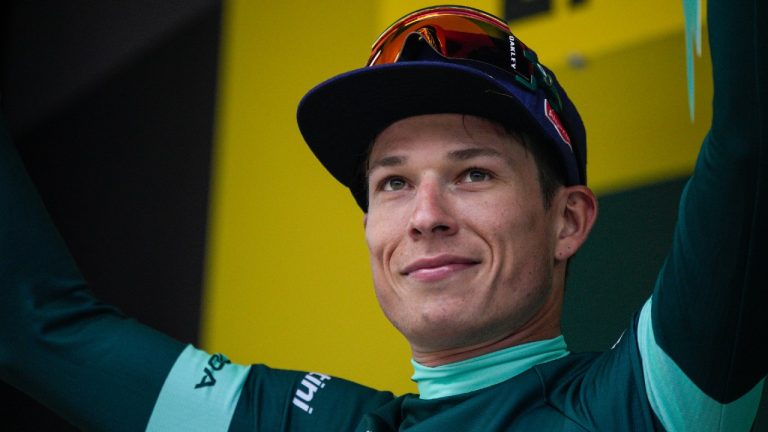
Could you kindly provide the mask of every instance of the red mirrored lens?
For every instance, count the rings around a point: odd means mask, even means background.
[[[438,7],[415,12],[401,19],[387,29],[374,44],[367,66],[397,62],[409,37],[416,33],[438,53],[447,58],[465,60],[473,60],[490,64],[516,74],[524,80],[529,86],[533,85],[534,64],[526,56],[527,47],[509,32],[508,28],[504,22],[497,18],[474,9],[457,7]]]

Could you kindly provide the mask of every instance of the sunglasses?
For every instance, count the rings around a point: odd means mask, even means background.
[[[371,66],[394,63],[400,60],[409,40],[414,37],[426,43],[438,54],[448,59],[477,61],[497,67],[511,74],[520,85],[532,91],[541,88],[546,92],[551,105],[559,113],[562,109],[562,101],[551,74],[538,62],[537,54],[511,33],[507,24],[499,18],[474,8],[459,6],[435,6],[415,11],[403,17],[387,28],[373,44],[372,51],[366,66]]]

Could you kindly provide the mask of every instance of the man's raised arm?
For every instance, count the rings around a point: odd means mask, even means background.
[[[145,428],[165,378],[185,345],[125,317],[113,307],[100,303],[91,296],[83,279],[34,189],[4,127],[0,123],[0,378],[25,391],[79,427],[88,430],[137,431]]]
[[[768,218],[768,53],[768,4],[757,0],[731,2],[710,0],[708,6],[709,28],[715,90],[712,127],[703,144],[693,176],[683,193],[672,250],[659,276],[653,296],[641,314],[638,338],[643,356],[646,383],[653,408],[667,428],[674,430],[739,430],[750,425],[760,398],[761,382],[768,372],[768,356],[763,346],[768,340],[768,315],[764,310],[768,305],[768,230],[765,225]]]

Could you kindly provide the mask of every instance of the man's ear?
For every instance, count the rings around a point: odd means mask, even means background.
[[[555,260],[564,261],[573,256],[586,240],[595,222],[598,212],[597,200],[593,192],[585,186],[576,185],[562,188],[557,194],[557,200],[553,204],[552,210],[558,211],[557,217],[559,221],[557,225],[558,229],[555,247]]]
[[[367,226],[367,212],[366,212],[363,217],[363,222],[364,230]]]

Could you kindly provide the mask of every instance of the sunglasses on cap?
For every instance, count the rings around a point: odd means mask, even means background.
[[[399,61],[409,41],[413,36],[426,43],[438,54],[448,59],[476,61],[495,66],[511,74],[520,85],[532,91],[541,88],[547,93],[547,98],[556,112],[562,111],[562,101],[551,76],[538,61],[537,55],[515,36],[511,32],[507,24],[501,19],[485,12],[472,8],[461,6],[436,6],[418,10],[401,18],[387,28],[374,42],[367,66],[395,63]]]

